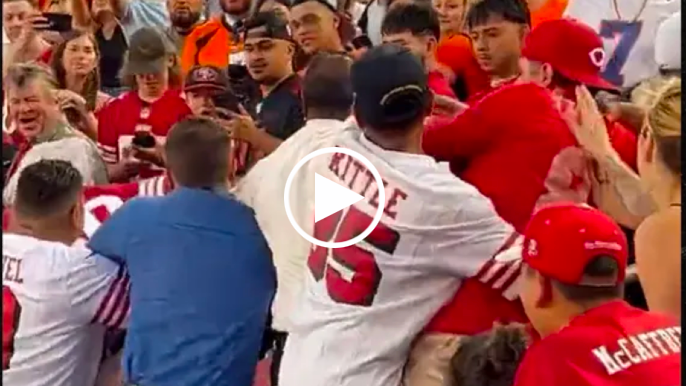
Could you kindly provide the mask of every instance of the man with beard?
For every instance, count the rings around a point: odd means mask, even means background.
[[[246,22],[244,36],[247,67],[252,78],[260,84],[263,97],[257,108],[258,124],[265,129],[260,131],[257,123],[245,115],[236,116],[229,124],[233,136],[249,143],[259,151],[269,154],[282,142],[304,125],[304,120],[300,97],[300,78],[293,72],[292,61],[295,48],[287,25],[277,14],[273,12],[261,12]]]
[[[182,52],[186,38],[196,25],[200,23],[200,18],[203,6],[203,0],[167,0],[167,8],[170,16],[171,24],[165,31],[166,35],[173,45],[177,47],[177,52]]]
[[[194,65],[212,65],[220,68],[224,68],[231,64],[236,65],[244,65],[244,57],[242,49],[241,34],[244,20],[250,10],[250,0],[219,0],[224,13],[196,26],[186,38],[181,54],[181,66],[185,75]]]

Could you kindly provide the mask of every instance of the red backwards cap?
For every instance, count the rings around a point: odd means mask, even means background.
[[[611,287],[623,282],[627,265],[628,249],[626,237],[620,228],[610,217],[591,207],[574,204],[561,204],[543,208],[534,214],[526,229],[522,252],[524,262],[544,276],[566,284],[599,287]],[[616,277],[609,278],[590,278],[584,276],[584,269],[593,259],[601,255],[614,258],[618,265],[619,271]]]
[[[569,79],[591,87],[612,90],[617,90],[616,86],[601,77],[601,73],[606,57],[602,40],[592,28],[575,20],[564,18],[542,22],[527,35],[522,52],[522,56],[530,60],[550,64],[554,70]]]

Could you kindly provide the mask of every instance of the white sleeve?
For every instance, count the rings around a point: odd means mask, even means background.
[[[512,226],[498,216],[490,200],[480,195],[476,195],[465,198],[461,198],[459,206],[448,216],[442,217],[445,224],[439,232],[434,232],[433,240],[429,239],[425,248],[431,248],[431,261],[442,271],[464,278],[477,276],[488,266],[492,264],[496,255],[511,247],[519,237]]]
[[[127,325],[130,308],[129,296],[130,282],[126,268],[104,257],[91,253],[82,257],[69,274],[67,283],[70,294],[75,315],[84,323],[99,323],[111,328],[123,328]]]

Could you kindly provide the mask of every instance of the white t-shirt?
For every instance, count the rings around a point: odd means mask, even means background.
[[[473,187],[454,176],[445,163],[438,163],[429,156],[383,150],[366,139],[360,131],[352,130],[340,135],[333,145],[353,150],[365,156],[377,169],[385,183],[386,206],[380,223],[365,240],[350,247],[335,249],[312,246],[307,262],[304,289],[295,309],[291,313],[291,326],[280,368],[280,386],[384,386],[399,385],[412,342],[433,316],[456,292],[462,279],[475,276],[513,234],[513,229],[497,215],[492,204]],[[338,242],[348,240],[366,229],[377,209],[378,192],[374,182],[370,183],[370,174],[345,155],[335,153],[317,157],[305,164],[301,173],[307,176],[317,173],[362,195],[365,199],[317,223],[312,231],[317,239]],[[299,196],[297,201],[309,204],[313,196]],[[303,209],[312,223],[311,206]]]
[[[95,256],[83,246],[69,246],[59,243],[39,240],[32,237],[5,233],[3,237],[3,318],[2,323],[3,355],[3,384],[13,386],[93,386],[101,358],[105,327],[122,328],[128,319],[128,277],[124,269],[103,257]]]
[[[658,67],[655,61],[655,37],[657,29],[662,21],[681,9],[681,0],[571,0],[565,12],[566,16],[576,19],[592,27],[603,38],[606,54],[606,63],[603,73],[604,78],[620,86],[630,87],[648,78],[658,74]],[[645,9],[640,10],[645,2]],[[613,5],[618,4],[618,11]]]
[[[333,146],[335,140],[344,130],[358,130],[343,122],[334,120],[313,119],[307,121],[306,125],[281,144],[273,153],[258,162],[238,184],[234,192],[239,199],[254,209],[258,223],[263,232],[272,252],[278,278],[277,289],[272,309],[273,317],[273,328],[280,331],[290,331],[289,317],[294,303],[300,294],[305,272],[305,265],[310,243],[298,234],[288,220],[285,210],[283,196],[288,175],[298,162],[310,153],[318,149]],[[314,175],[298,172],[290,190],[293,214],[304,231],[311,235],[314,186]]]

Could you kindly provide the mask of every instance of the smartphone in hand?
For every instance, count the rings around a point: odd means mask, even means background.
[[[67,32],[72,30],[72,16],[68,14],[46,12],[41,15],[48,21],[45,23],[41,22],[40,25],[36,25],[35,27],[37,30],[41,30],[57,32]]]

